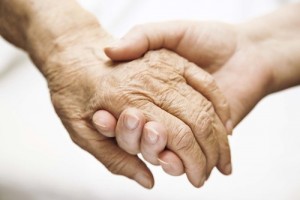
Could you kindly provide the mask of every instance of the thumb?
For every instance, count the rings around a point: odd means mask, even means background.
[[[144,187],[149,189],[153,187],[154,183],[154,180],[151,172],[144,162],[136,155],[131,155],[119,148],[115,142],[114,138],[106,138],[90,139],[85,139],[82,135],[88,136],[87,135],[97,135],[99,133],[89,128],[84,128],[79,132],[83,135],[73,134],[75,133],[71,131],[71,139],[78,145],[83,149],[87,151],[91,154],[98,160],[112,173],[118,175],[122,175],[134,180],[138,183]]]
[[[185,31],[185,23],[173,21],[171,22],[155,23],[151,23],[143,25],[136,26],[129,31],[122,39],[118,41],[113,45],[105,48],[104,50],[107,56],[113,60],[117,61],[132,60],[141,57],[146,51],[153,50],[163,48],[169,49],[176,52],[176,48],[180,42],[184,35]]]
[[[149,189],[153,187],[154,183],[153,177],[150,171],[143,161],[138,158],[138,156],[129,154],[124,151],[117,146],[116,143],[111,140],[101,141],[99,145],[99,140],[90,146],[90,153],[94,155],[111,173],[118,175],[122,175],[134,180],[138,183],[144,187]]]

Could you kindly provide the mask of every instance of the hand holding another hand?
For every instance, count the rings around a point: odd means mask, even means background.
[[[153,176],[143,161],[136,155],[140,152],[147,161],[153,164],[160,164],[167,173],[174,175],[186,173],[191,183],[197,187],[201,186],[208,177],[213,167],[217,166],[222,173],[227,174],[231,173],[231,162],[227,134],[236,126],[261,98],[270,93],[300,84],[299,29],[299,4],[290,5],[271,14],[244,24],[234,26],[229,24],[214,22],[195,22],[179,21],[139,26],[130,31],[118,45],[105,49],[105,53],[114,61],[126,61],[138,59],[127,63],[111,63],[100,49],[111,41],[111,37],[100,26],[96,18],[86,11],[75,0],[66,0],[58,4],[52,0],[33,1],[0,1],[1,8],[0,17],[0,34],[8,41],[27,52],[35,64],[47,79],[54,108],[75,143],[92,154],[113,173],[123,175],[135,180],[146,188],[153,187]],[[167,50],[147,52],[161,48],[166,48],[186,58],[187,60]]]
[[[229,102],[232,121],[228,121],[225,125],[229,128],[238,124],[264,96],[276,91],[299,84],[299,66],[300,60],[296,53],[299,52],[299,31],[292,29],[289,24],[297,22],[299,4],[298,6],[288,6],[278,11],[273,15],[268,15],[248,23],[234,26],[229,24],[214,22],[179,21],[141,25],[134,28],[122,39],[118,43],[111,47],[105,49],[106,54],[113,60],[120,61],[135,59],[140,57],[149,50],[165,48],[175,52],[197,65],[211,74],[214,78]],[[167,152],[162,152],[165,160],[169,160],[172,164],[174,169],[179,168],[182,164],[179,159],[175,159]],[[214,102],[213,98],[207,97],[209,93],[213,93],[215,90],[210,90],[206,87],[208,90],[201,91],[210,101]],[[141,146],[148,146],[143,143],[147,135],[145,132],[137,134],[142,136]],[[222,120],[222,115],[219,114],[218,104],[213,103],[217,112]],[[124,142],[127,139],[116,135],[116,137],[120,137]],[[281,26],[287,28],[278,30]],[[160,136],[164,135],[162,130]],[[264,25],[269,24],[268,28]],[[278,48],[279,44],[282,48]]]
[[[230,133],[233,126],[236,126],[242,119],[268,91],[267,87],[270,82],[270,67],[271,63],[268,57],[256,49],[256,45],[242,29],[229,24],[214,22],[204,22],[177,21],[171,22],[141,25],[134,28],[122,39],[112,47],[105,48],[106,53],[112,60],[121,61],[135,59],[140,57],[149,50],[164,48],[174,51],[190,61],[196,63],[201,68],[212,74],[219,86],[212,86],[210,83],[216,84],[212,77],[196,73],[192,76],[198,79],[197,85],[203,86],[200,91],[206,98],[212,102],[215,109]],[[137,154],[140,150],[146,160],[153,164],[160,164],[166,172],[172,175],[178,175],[184,172],[183,164],[177,156],[168,150],[164,150],[164,143],[166,140],[164,128],[162,124],[152,124],[146,123],[145,128],[153,127],[159,137],[163,142],[154,145],[149,142],[147,131],[143,130],[142,126],[138,129],[134,131],[128,130],[121,119],[128,114],[122,114],[118,121],[107,113],[100,111],[95,114],[94,120],[101,120],[110,118],[117,126],[108,126],[107,131],[98,127],[99,131],[105,135],[116,136],[119,146],[128,152]],[[222,107],[217,98],[219,93],[218,87],[220,87],[229,101],[231,111],[232,121],[228,118],[229,114]],[[217,166],[222,173],[226,174],[230,174],[231,170],[231,165],[224,165],[221,159]],[[145,121],[143,114],[137,110],[132,110],[128,113],[135,113],[136,118]],[[195,135],[200,145],[203,138]],[[210,144],[201,144],[204,150]],[[208,78],[205,81],[198,81],[204,77]],[[219,147],[221,154],[226,152]],[[210,167],[207,174],[208,178],[211,168]]]
[[[102,135],[94,128],[92,121],[93,114],[99,110],[107,110],[116,118],[120,117],[121,112],[129,108],[136,108],[145,115],[145,122],[152,121],[158,121],[164,126],[166,140],[162,140],[161,148],[167,148],[176,159],[182,160],[185,171],[191,183],[197,187],[203,184],[213,167],[219,162],[223,168],[230,163],[230,154],[226,130],[210,102],[200,93],[208,80],[209,85],[214,83],[204,71],[175,54],[165,50],[147,53],[144,57],[131,62],[114,64],[109,62],[98,49],[101,44],[97,30],[91,29],[88,35],[77,38],[72,35],[73,39],[69,42],[67,36],[57,39],[58,44],[46,61],[42,68],[48,81],[54,107],[74,142],[92,154],[106,166],[112,173],[124,175],[137,181],[144,186],[149,188],[153,186],[152,174],[146,166],[136,155],[138,149],[128,144],[119,142],[122,148],[128,149],[129,153],[121,149],[115,142],[115,138],[109,138]],[[228,112],[225,98],[221,95],[219,100],[224,112]],[[132,127],[137,125],[141,127],[143,120],[135,122],[130,118]],[[150,162],[158,164],[155,158],[148,156]],[[217,87],[211,96],[220,95]]]
[[[149,50],[165,48],[175,52],[207,71],[215,78],[218,86],[224,94],[230,105],[232,122],[227,126],[236,126],[255,105],[258,101],[270,91],[271,75],[271,67],[275,62],[267,54],[266,47],[259,42],[253,40],[244,29],[244,26],[235,26],[228,24],[216,22],[175,21],[172,22],[156,23],[141,25],[134,28],[122,39],[115,46],[106,48],[106,54],[112,59],[118,61],[135,59],[141,56]],[[207,90],[205,94],[214,92]]]

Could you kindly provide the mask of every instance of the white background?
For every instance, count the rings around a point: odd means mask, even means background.
[[[202,189],[193,188],[187,181],[185,176],[173,177],[167,175],[158,167],[150,167],[154,174],[156,182],[155,187],[151,190],[146,190],[127,178],[111,175],[98,161],[71,142],[68,135],[55,114],[50,102],[46,82],[24,53],[16,49],[0,39],[0,200],[27,200],[31,199],[44,200],[61,200],[70,199],[74,200],[115,199],[147,200],[158,199],[194,199],[213,200],[217,199],[230,200],[266,199],[283,200],[300,200],[300,88],[296,87],[270,96],[261,101],[249,115],[235,130],[230,140],[232,152],[234,170],[232,176],[226,177],[214,171],[211,177]],[[122,36],[129,28],[139,23],[171,19],[186,19],[201,20],[214,19],[228,22],[237,23],[268,12],[273,10],[288,1],[254,0],[226,0],[222,1],[212,0],[159,1],[117,0],[98,1],[82,0],[82,4],[97,16],[106,29],[118,37]]]

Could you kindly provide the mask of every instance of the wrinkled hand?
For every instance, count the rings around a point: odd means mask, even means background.
[[[193,62],[213,75],[216,81],[229,102],[233,126],[236,126],[244,117],[256,104],[259,100],[269,92],[267,87],[272,80],[270,80],[271,74],[270,66],[275,65],[273,57],[269,57],[270,52],[274,52],[274,49],[266,50],[268,42],[249,36],[245,30],[248,24],[241,26],[235,26],[223,23],[211,22],[175,21],[174,22],[156,23],[137,26],[130,31],[119,43],[112,47],[107,48],[106,52],[109,57],[114,60],[129,60],[137,58],[143,55],[147,50],[165,48],[174,51],[180,55]]]
[[[45,74],[48,80],[52,101],[56,111],[74,142],[93,155],[109,169],[112,173],[124,175],[135,180],[145,187],[151,188],[153,184],[152,174],[146,166],[136,155],[132,155],[122,150],[116,143],[115,139],[106,137],[97,132],[92,123],[92,116],[98,110],[103,109],[109,111],[117,118],[123,110],[131,107],[139,109],[146,117],[146,121],[158,121],[166,127],[167,143],[167,148],[177,154],[183,163],[188,177],[191,183],[199,188],[204,182],[207,174],[219,160],[223,159],[223,165],[230,163],[230,154],[226,131],[219,118],[215,113],[212,104],[200,94],[203,84],[199,84],[205,82],[209,76],[203,71],[175,54],[165,50],[150,52],[142,58],[128,63],[121,63],[117,64],[109,63],[98,49],[100,45],[98,40],[93,41],[90,36],[89,42],[77,42],[73,40],[69,48],[60,48],[52,53],[45,64]],[[197,77],[207,77],[204,80]]]

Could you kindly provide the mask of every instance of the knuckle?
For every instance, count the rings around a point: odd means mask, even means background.
[[[202,113],[203,112],[204,112],[210,117],[216,116],[214,115],[216,114],[215,109],[213,103],[209,101],[206,101],[204,106],[203,107]],[[212,123],[213,121],[211,117]]]
[[[213,103],[216,105],[214,105],[217,111],[222,113],[223,115],[223,113],[229,117],[230,113],[230,107],[227,99],[224,95],[219,89],[218,92],[216,96],[217,96],[217,101]]]
[[[173,114],[175,116],[180,116],[182,111],[182,110],[186,109],[184,107],[185,103],[183,98],[180,95],[178,91],[179,89],[180,91],[180,85],[174,85],[174,87],[161,87],[161,93],[156,96],[158,97],[154,98],[154,100],[155,104],[162,108],[162,109],[167,110]]]
[[[161,93],[157,98],[157,102],[155,103],[159,104],[157,105],[163,109],[166,109],[167,108],[166,104],[167,105],[171,102],[172,102],[176,99],[176,95],[173,95],[177,93],[172,89],[170,88],[165,88],[167,89],[163,89]]]
[[[134,108],[138,108],[141,107],[149,101],[147,96],[142,92],[137,89],[130,86],[130,85],[128,86],[118,86],[113,88],[111,87],[110,91],[107,91],[102,94],[101,99],[103,99],[103,103],[102,103],[104,107],[116,112],[121,115],[121,111],[125,109],[130,107]]]
[[[191,134],[191,130],[189,127],[185,126],[182,126],[178,128],[177,132],[174,136],[172,140],[172,144],[175,146],[177,151],[191,152],[195,144],[195,141]]]
[[[209,114],[205,112],[200,112],[196,118],[195,123],[196,121],[196,127],[195,127],[197,131],[196,132],[196,136],[199,138],[203,139],[207,139],[211,133],[212,131],[212,120]]]
[[[123,169],[126,168],[126,157],[118,154],[114,154],[109,157],[109,159],[107,159],[105,163],[103,163],[108,170],[113,174],[118,175],[122,175]]]
[[[219,107],[225,110],[228,110],[229,113],[229,104],[226,98],[224,98],[226,97],[222,95],[222,99],[219,105]]]
[[[205,79],[204,83],[205,83],[204,87],[206,88],[211,92],[218,90],[218,88],[217,84],[215,80],[211,75],[207,74],[205,77]]]

